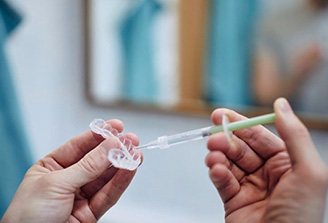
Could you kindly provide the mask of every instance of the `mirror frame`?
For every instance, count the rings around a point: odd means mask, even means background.
[[[105,108],[115,108],[139,111],[154,112],[167,114],[186,115],[200,117],[209,117],[212,112],[216,107],[206,104],[201,98],[201,90],[199,85],[203,70],[203,57],[205,53],[206,45],[206,36],[207,18],[210,1],[198,0],[180,0],[179,6],[179,26],[181,26],[179,39],[180,83],[185,83],[180,88],[180,95],[183,100],[179,102],[176,106],[170,107],[165,107],[152,104],[143,104],[122,100],[118,100],[112,103],[99,102],[93,95],[91,89],[91,82],[92,76],[90,55],[91,57],[91,36],[90,31],[91,21],[90,23],[91,13],[90,9],[92,0],[83,0],[83,21],[84,51],[84,95],[91,104]],[[328,118],[324,117],[308,115],[297,113],[300,118],[308,128],[318,130],[328,130]],[[245,109],[232,109],[248,117],[274,112],[272,108],[262,107],[250,107]],[[190,80],[189,76],[195,77]]]

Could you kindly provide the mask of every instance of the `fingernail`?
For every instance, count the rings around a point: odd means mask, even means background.
[[[280,98],[277,100],[277,104],[280,110],[284,113],[288,113],[292,112],[292,110],[290,105],[286,99],[284,98]]]

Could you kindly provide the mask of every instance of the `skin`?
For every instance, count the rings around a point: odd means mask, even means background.
[[[206,162],[210,169],[210,177],[218,191],[224,203],[226,214],[226,222],[321,222],[323,214],[328,183],[328,173],[325,165],[320,158],[312,142],[307,130],[294,114],[285,99],[279,99],[275,104],[275,111],[277,115],[276,126],[281,138],[273,134],[263,127],[259,126],[234,132],[234,137],[229,141],[223,134],[217,134],[211,137],[208,142],[209,153]],[[90,132],[86,132],[70,141],[38,162],[29,169],[2,221],[7,222],[95,222],[110,208],[116,203],[131,181],[135,173],[124,170],[118,170],[110,166],[107,156],[108,151],[117,146],[117,141],[111,138],[105,140]],[[231,121],[246,119],[237,113],[226,109],[218,109],[213,113],[212,118],[214,124],[220,124],[223,113],[228,115]],[[119,131],[123,129],[122,123],[117,120],[113,120],[109,123]],[[132,133],[128,136],[136,146],[139,140]]]
[[[322,60],[321,46],[318,43],[314,42],[306,46],[298,51],[294,57],[289,59],[289,68],[284,75],[280,73],[278,60],[276,55],[268,49],[256,49],[254,61],[254,72],[253,81],[254,94],[258,104],[263,105],[270,106],[277,97],[292,97],[302,84],[305,81],[309,78],[318,65]],[[328,0],[308,0],[307,3],[309,10],[321,11],[327,8],[328,4]]]
[[[116,203],[134,177],[136,171],[130,171],[114,168],[108,160],[107,155],[109,150],[118,146],[118,143],[115,138],[109,138],[105,140],[103,138],[88,131],[74,138],[33,165],[27,172],[12,201],[1,222],[3,223],[30,222],[38,223],[45,222],[49,223],[68,222],[72,223],[81,222],[95,222],[109,209]],[[118,120],[110,120],[109,123],[120,132],[123,130],[123,123]],[[133,134],[127,134],[126,137],[130,139],[134,145],[138,145],[138,138]]]
[[[275,124],[280,137],[272,133],[262,126],[258,126],[247,129],[235,131],[232,139],[227,139],[222,133],[211,136],[208,142],[209,153],[206,159],[206,163],[209,168],[210,178],[217,189],[224,204],[226,222],[250,222],[254,223],[259,222],[286,222],[290,223],[297,222],[308,222],[317,223],[322,222],[328,185],[328,169],[320,157],[312,141],[307,129],[295,115],[286,100],[281,98],[276,101],[274,105],[275,112],[277,116]],[[245,117],[231,110],[223,109],[216,109],[212,115],[213,124],[220,124],[223,113],[229,116],[230,121],[235,121],[245,119]]]
[[[258,103],[262,105],[271,105],[274,100],[278,97],[291,97],[311,74],[320,62],[322,58],[320,47],[314,43],[311,45],[307,46],[303,49],[301,49],[295,57],[291,59],[289,71],[285,75],[281,75],[279,72],[278,64],[276,56],[268,50],[260,49],[256,52],[254,63],[254,69],[253,84],[255,97]]]

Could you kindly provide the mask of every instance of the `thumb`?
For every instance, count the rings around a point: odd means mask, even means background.
[[[297,165],[299,163],[303,163],[304,165],[313,163],[317,160],[320,160],[319,156],[308,131],[304,125],[295,114],[290,106],[288,102],[285,98],[280,98],[275,101],[274,105],[274,109],[276,114],[276,128],[280,136],[285,143],[293,165]]]
[[[119,148],[120,144],[116,138],[111,137],[106,139],[95,148],[88,153],[80,160],[76,163],[62,171],[62,176],[64,181],[75,188],[78,188],[96,179],[106,170],[111,166],[111,162],[108,159],[108,153],[110,149],[115,148]]]

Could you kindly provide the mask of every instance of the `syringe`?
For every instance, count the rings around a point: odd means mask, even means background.
[[[273,113],[269,114],[263,115],[239,121],[228,123],[224,127],[223,125],[211,126],[193,130],[167,136],[160,136],[155,140],[143,145],[136,147],[138,149],[165,149],[177,144],[198,140],[202,139],[211,135],[215,133],[222,132],[226,129],[226,130],[231,131],[252,127],[258,125],[262,125],[274,123],[276,115]]]

